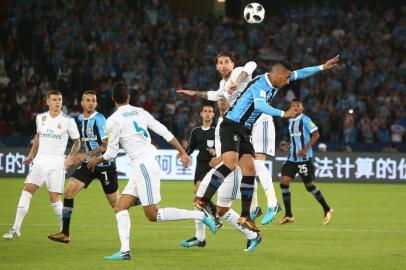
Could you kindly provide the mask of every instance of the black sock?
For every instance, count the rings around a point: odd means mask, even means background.
[[[217,191],[220,186],[223,182],[226,177],[232,172],[228,167],[223,164],[224,165],[219,166],[213,174],[211,178],[210,182],[203,196],[203,200],[208,203]]]
[[[325,213],[329,211],[330,209],[330,208],[324,198],[320,190],[315,187],[317,186],[311,185],[310,186],[306,186],[306,189],[313,194],[313,195],[316,199],[321,205],[322,206]]]
[[[241,182],[240,190],[241,194],[242,209],[241,214],[242,217],[250,217],[250,209],[254,190],[255,176],[243,176]]]
[[[216,206],[211,200],[210,202],[209,200],[208,205],[211,209],[213,215],[216,216],[217,211]]]
[[[291,194],[289,189],[289,185],[281,184],[280,185],[280,186],[282,194],[285,210],[285,216],[292,217],[291,204]]]
[[[74,200],[72,199],[67,199],[65,198],[62,212],[63,226],[62,231],[65,235],[69,235],[70,231],[69,233],[70,220],[73,209],[73,204]]]

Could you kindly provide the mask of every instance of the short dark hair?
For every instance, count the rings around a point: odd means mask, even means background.
[[[287,62],[283,60],[279,60],[272,66],[280,65],[284,67],[286,69],[290,71],[292,71],[292,69],[291,65]]]
[[[84,95],[92,95],[96,96],[96,92],[93,90],[85,90],[87,91],[83,92],[82,97],[82,99]]]
[[[47,92],[47,98],[48,98],[52,95],[61,95],[62,97],[62,93],[58,90],[51,90]]]
[[[291,102],[291,103],[296,102],[302,103],[301,99],[298,98],[294,98]]]
[[[120,104],[125,103],[126,103],[127,100],[129,95],[129,91],[127,85],[123,82],[118,82],[114,84],[113,87],[112,97],[114,101]]]
[[[203,101],[202,108],[203,111],[203,107],[212,107],[214,111],[214,103],[210,101],[205,101],[204,103]]]
[[[231,52],[228,52],[222,51],[218,53],[216,57],[216,64],[218,60],[221,57],[229,57],[232,62],[234,62],[235,61],[234,56],[235,55]]]

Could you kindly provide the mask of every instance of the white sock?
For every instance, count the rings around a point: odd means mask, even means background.
[[[122,252],[126,252],[130,251],[130,232],[131,224],[130,217],[127,209],[116,213],[116,217],[118,228],[119,235],[121,246],[120,251]]]
[[[63,222],[62,219],[62,214],[63,204],[61,200],[58,201],[53,203],[51,203],[51,205],[60,223],[60,230],[62,231]]]
[[[23,190],[19,201],[16,213],[15,222],[13,226],[13,229],[17,230],[15,231],[20,231],[21,225],[23,221],[25,216],[28,212],[30,204],[30,201],[32,197],[31,193],[28,192]]]
[[[183,220],[188,219],[202,220],[204,216],[204,213],[200,211],[193,210],[189,210],[174,208],[161,208],[158,210],[157,219],[158,222],[167,221]]]
[[[247,239],[254,239],[256,236],[257,238],[257,233],[252,231],[248,229],[243,227],[237,223],[239,219],[240,215],[232,209],[231,208],[223,215],[222,219],[223,218],[234,227],[242,233],[246,235]]]
[[[258,206],[257,190],[258,190],[257,188],[258,184],[257,186],[257,182],[255,179],[254,190],[254,191],[251,204],[250,208],[250,212],[254,212]]]
[[[203,222],[199,220],[195,220],[195,224],[196,232],[195,236],[198,241],[204,241],[205,239],[205,224],[201,223]]]
[[[266,195],[267,199],[267,203],[268,207],[272,207],[272,208],[276,207],[277,201],[275,192],[274,187],[272,181],[272,176],[268,169],[267,169],[265,165],[265,161],[261,160],[255,160],[255,166],[257,173],[259,179],[262,185]]]

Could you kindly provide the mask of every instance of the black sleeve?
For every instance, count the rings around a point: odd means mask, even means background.
[[[194,151],[196,149],[197,143],[195,134],[197,129],[195,129],[197,128],[193,129],[190,135],[189,142],[189,144],[186,150],[186,153],[189,155],[191,155]]]

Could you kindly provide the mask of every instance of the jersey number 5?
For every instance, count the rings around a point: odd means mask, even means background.
[[[144,137],[148,138],[149,136],[148,137],[148,132],[143,128],[138,126],[137,122],[134,121],[134,123],[133,121],[134,127],[136,131],[136,132],[141,133],[145,136]]]

